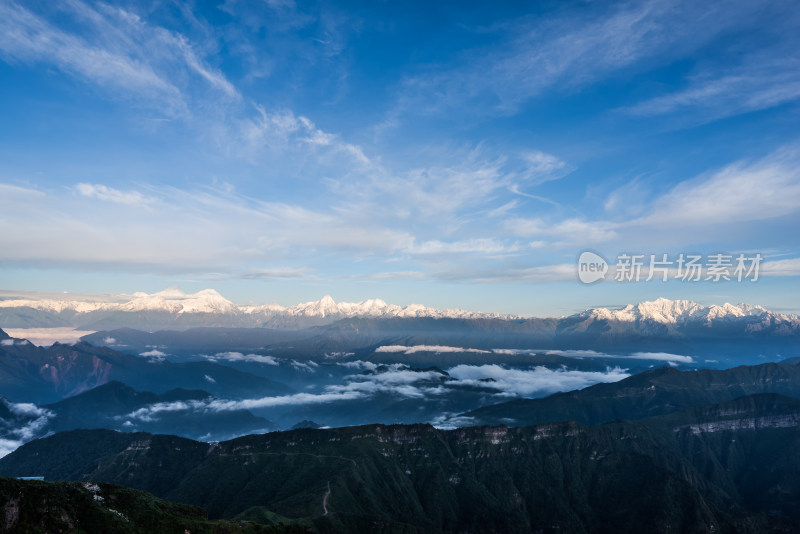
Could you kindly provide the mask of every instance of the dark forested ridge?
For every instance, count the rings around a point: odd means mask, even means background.
[[[613,383],[600,383],[581,390],[558,393],[540,399],[520,399],[484,407],[464,414],[473,424],[492,425],[502,424],[520,426],[567,420],[574,420],[582,424],[592,425],[619,419],[636,419],[665,414],[695,406],[725,402],[743,396],[764,393],[773,393],[800,398],[800,365],[768,363],[754,366],[743,366],[722,370],[708,369],[682,372],[669,366],[643,372]]]
[[[374,425],[333,429],[303,429],[252,436],[211,444],[166,435],[126,434],[103,430],[66,432],[28,443],[0,461],[0,474],[8,476],[39,474],[51,480],[103,481],[148,491],[161,498],[203,507],[212,517],[268,521],[276,515],[306,521],[320,532],[642,532],[734,532],[797,531],[800,525],[800,461],[795,453],[800,445],[800,400],[768,393],[633,422],[618,421],[586,428],[571,421],[516,428],[476,427],[445,431],[426,425]]]
[[[306,532],[307,528],[297,525],[280,525],[270,526],[251,523],[219,520],[209,521],[205,511],[197,507],[164,501],[146,493],[119,486],[100,483],[74,483],[29,481],[0,478],[0,523],[3,532],[32,534],[62,532],[137,534],[167,533],[220,534],[238,533],[245,534],[290,534]]]

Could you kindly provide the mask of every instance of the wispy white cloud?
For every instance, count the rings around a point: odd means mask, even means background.
[[[464,352],[477,353],[489,353],[489,351],[483,350],[459,347],[436,345],[416,345],[412,346],[394,345],[388,345],[386,346],[380,346],[375,349],[375,353],[394,353],[413,354],[419,352],[450,353],[460,353]]]
[[[515,235],[522,237],[548,237],[553,238],[557,244],[571,244],[600,243],[608,241],[617,236],[616,228],[617,224],[611,222],[597,221],[589,221],[573,218],[563,220],[555,222],[548,222],[540,218],[525,218],[520,217],[507,219],[505,225],[508,231]]]
[[[487,199],[491,198],[508,184],[513,177],[503,170],[505,161],[501,159],[492,161],[481,158],[480,148],[470,152],[463,162],[454,165],[442,166],[432,165],[428,167],[414,169],[400,175],[384,176],[367,184],[370,189],[365,190],[372,202],[379,202],[380,206],[391,205],[392,201],[397,202],[395,210],[396,216],[403,218],[413,217],[440,218],[451,216],[465,209],[484,207]]]
[[[203,401],[198,400],[194,401],[179,401],[156,403],[136,410],[124,416],[117,416],[116,419],[121,420],[127,420],[136,419],[147,422],[151,422],[156,421],[159,413],[169,413],[187,411],[201,411],[208,408],[208,401]]]
[[[703,122],[740,114],[769,108],[800,99],[800,63],[782,50],[771,50],[769,55],[762,55],[751,59],[745,64],[712,77],[706,73],[690,79],[687,87],[681,90],[652,98],[622,109],[627,113],[644,117],[682,112],[690,115],[689,120],[693,122]]]
[[[711,225],[719,226],[735,222],[762,221],[800,212],[800,149],[788,146],[754,162],[740,161],[727,166],[721,170],[680,183],[669,192],[655,200],[648,214],[633,221],[631,226],[650,225],[662,225],[668,222],[670,227],[687,226],[694,228]]]
[[[623,194],[618,190],[609,195],[606,204],[614,218],[590,219],[586,218],[546,219],[508,216],[502,221],[509,234],[522,238],[537,238],[552,250],[564,247],[589,247],[606,246],[627,249],[646,246],[648,250],[662,249],[667,250],[677,242],[712,242],[729,234],[731,225],[750,223],[752,229],[756,224],[800,213],[800,151],[793,144],[774,151],[759,159],[737,161],[717,170],[713,170],[680,182],[661,194],[646,194],[643,183],[634,178],[633,194],[639,199],[635,217],[627,210],[618,209]],[[546,275],[557,272],[547,266],[540,272],[534,267],[534,275]]]
[[[475,238],[461,241],[443,242],[438,240],[426,241],[419,244],[411,248],[408,252],[415,254],[453,254],[468,253],[489,254],[493,255],[502,254],[516,253],[523,249],[522,245],[518,243],[507,243],[491,238]]]
[[[137,58],[87,43],[82,37],[65,32],[23,7],[11,2],[4,2],[0,7],[0,48],[5,58],[18,61],[54,63],[60,69],[108,89],[121,89],[152,101],[162,99],[164,105],[172,112],[181,111],[185,106],[180,90],[167,80],[158,75],[151,66]],[[87,9],[83,4],[73,4]]]
[[[293,368],[299,371],[307,372],[311,373],[315,372],[319,365],[315,362],[310,360],[305,362],[292,359],[288,362]]]
[[[396,363],[394,364],[385,365],[386,369],[379,368],[375,371],[371,373],[364,373],[347,377],[350,382],[343,387],[350,387],[355,383],[368,382],[385,385],[410,384],[434,379],[438,380],[442,378],[441,374],[435,371],[422,371],[410,368],[402,364]]]
[[[400,271],[398,272],[387,272],[371,273],[363,275],[350,275],[361,277],[368,279],[382,280],[397,279],[421,279],[428,276],[425,272],[419,271]]]
[[[201,60],[186,38],[180,35],[166,33],[165,38],[171,41],[175,47],[179,49],[183,56],[188,67],[212,86],[218,89],[229,97],[237,99],[240,98],[240,94],[233,84],[219,71],[210,67]]]
[[[155,363],[159,363],[164,361],[166,357],[166,353],[156,349],[151,349],[153,350],[146,351],[139,354],[139,356],[150,359],[150,361]]]
[[[94,198],[105,201],[133,206],[145,206],[154,200],[149,198],[137,191],[122,191],[100,184],[79,183],[74,187],[78,193],[88,198]]]
[[[238,352],[232,352],[224,352],[218,353],[212,356],[204,355],[205,358],[215,362],[220,360],[232,362],[253,362],[276,366],[280,364],[279,360],[269,355],[245,354]]]
[[[236,276],[237,278],[246,279],[304,279],[313,278],[312,269],[308,268],[282,267],[277,268],[263,269],[255,269],[246,271]]]
[[[659,353],[649,352],[637,352],[629,355],[627,357],[634,359],[662,361],[678,363],[694,363],[694,357],[669,353],[657,352]]]
[[[772,260],[766,261],[761,264],[759,274],[765,276],[800,276],[800,258],[791,258],[793,259]]]
[[[399,105],[407,111],[415,107],[428,112],[437,112],[470,102],[476,106],[478,112],[513,112],[524,102],[554,87],[576,89],[625,69],[652,68],[656,64],[672,61],[692,52],[731,28],[752,25],[758,20],[759,10],[746,2],[730,2],[715,4],[665,0],[620,3],[609,9],[598,10],[598,6],[586,5],[581,10],[569,10],[565,16],[555,16],[544,22],[538,17],[521,18],[516,22],[496,26],[497,43],[486,49],[474,49],[465,54],[461,65],[408,78]]]
[[[521,155],[521,159],[526,162],[526,172],[530,177],[534,185],[541,182],[550,181],[562,177],[565,170],[569,168],[565,162],[551,154],[546,153],[538,150],[523,152]]]
[[[418,345],[412,346],[394,345],[376,347],[375,353],[394,353],[413,354],[419,352],[450,353],[475,353],[509,355],[524,354],[533,355],[540,354],[557,355],[572,358],[609,358],[675,362],[689,364],[694,363],[694,359],[690,356],[659,352],[638,352],[626,354],[611,354],[593,350],[579,349],[562,350],[546,349],[492,349],[491,351],[466,347],[458,347],[431,345]]]
[[[379,372],[376,365],[366,362],[340,363],[343,367],[367,371],[365,373],[346,376],[344,383],[326,386],[320,393],[303,393],[238,400],[212,399],[201,401],[185,401],[158,403],[143,407],[118,419],[152,421],[157,419],[159,413],[184,411],[201,412],[209,411],[218,412],[316,404],[366,399],[378,393],[387,393],[401,397],[414,398],[422,398],[443,393],[441,389],[426,383],[432,380],[441,381],[442,375],[432,371],[415,371],[401,364],[391,364]],[[313,362],[291,361],[301,369],[313,371],[319,366]]]
[[[32,403],[15,403],[4,401],[11,413],[22,416],[39,418],[44,417],[52,417],[53,414],[47,410],[39,407]]]
[[[330,181],[331,190],[343,199],[337,211],[352,217],[359,214],[368,220],[390,221],[394,224],[412,224],[422,222],[434,222],[451,234],[474,220],[484,218],[486,213],[501,207],[507,212],[519,206],[508,202],[508,191],[521,186],[533,187],[543,182],[561,177],[568,164],[553,155],[537,151],[503,154],[479,144],[469,149],[447,150],[434,150],[428,165],[403,170],[385,167],[378,160],[362,167],[363,173],[347,173],[344,179]]]
[[[35,199],[44,197],[47,194],[32,187],[26,187],[10,184],[0,184],[0,197],[22,201]]]
[[[149,357],[163,357],[167,355],[163,352],[156,349],[152,349],[152,350],[146,352],[140,353],[140,356]]]
[[[103,4],[94,7],[78,0],[60,4],[60,16],[69,19],[71,24],[55,24],[29,6],[23,6],[13,2],[4,2],[0,7],[0,56],[9,61],[50,65],[101,90],[110,98],[127,98],[172,116],[187,116],[191,114],[190,103],[192,96],[188,91],[184,76],[196,76],[227,97],[239,99],[238,92],[222,73],[207,64],[184,36],[149,24],[133,12]]]
[[[753,225],[800,213],[800,152],[791,145],[754,161],[741,161],[685,181],[644,203],[641,216],[626,220],[515,216],[511,213],[486,219],[486,214],[469,207],[471,200],[454,200],[451,217],[431,212],[429,220],[402,208],[378,210],[378,201],[403,206],[384,190],[376,190],[351,205],[335,190],[330,205],[313,209],[304,205],[261,201],[238,193],[233,187],[180,189],[147,185],[148,196],[134,190],[123,191],[99,184],[78,184],[78,194],[66,199],[54,192],[16,186],[4,187],[8,194],[0,197],[0,228],[26,227],[24,236],[12,231],[0,232],[0,244],[6,261],[25,263],[128,263],[151,269],[181,268],[216,272],[215,278],[275,279],[318,278],[320,251],[333,257],[400,258],[406,268],[394,271],[364,269],[363,278],[425,278],[495,283],[575,280],[574,263],[535,264],[516,262],[513,258],[535,252],[543,258],[566,247],[626,246],[666,247],[676,239],[711,240],[726,232],[730,224],[749,222]],[[254,265],[264,260],[279,261],[285,267],[263,268]],[[492,191],[508,180],[492,173]],[[484,223],[477,225],[463,222],[471,216]],[[476,259],[466,263],[458,259],[465,254]],[[230,262],[247,267],[230,271]],[[128,217],[120,219],[121,210],[131,210]],[[147,216],[139,216],[143,205],[147,207]],[[419,222],[437,222],[432,228]],[[464,239],[450,237],[473,234]],[[499,270],[496,261],[505,262]],[[430,234],[434,239],[419,239]]]
[[[354,369],[365,370],[369,370],[374,371],[379,365],[369,361],[355,360],[357,361],[341,362],[337,362],[336,365],[347,368]]]
[[[22,225],[26,228],[24,235],[17,232],[3,231],[0,240],[6,261],[111,262],[154,267],[180,265],[190,271],[197,267],[205,271],[225,272],[228,268],[208,269],[216,264],[282,257],[282,263],[290,263],[295,253],[301,258],[314,250],[380,252],[411,248],[414,238],[404,231],[378,226],[365,226],[361,222],[295,205],[257,201],[230,191],[201,189],[181,190],[170,187],[151,188],[160,201],[150,204],[146,217],[141,215],[138,196],[93,186],[85,191],[93,195],[105,195],[124,202],[91,203],[82,194],[68,200],[54,193],[32,195],[22,192],[0,198],[3,214],[0,224],[4,229]],[[282,275],[304,272],[308,266],[289,267]],[[130,210],[127,217],[120,218],[120,210]]]
[[[129,209],[148,208],[147,217],[132,216],[117,226],[109,210],[101,205],[65,205],[63,199],[45,192],[8,198],[8,218],[25,218],[27,227],[24,243],[12,234],[6,234],[12,261],[37,261],[60,256],[61,261],[102,262],[128,262],[141,266],[181,265],[216,271],[215,278],[273,279],[310,278],[315,268],[310,265],[244,269],[235,274],[226,269],[213,269],[218,262],[281,258],[283,264],[323,249],[336,254],[351,252],[369,255],[412,255],[435,261],[441,257],[465,254],[488,256],[519,253],[541,246],[541,242],[512,241],[494,237],[473,237],[466,239],[419,239],[414,233],[453,234],[472,219],[484,216],[487,198],[504,193],[509,185],[537,174],[506,166],[505,160],[492,162],[483,158],[480,151],[471,151],[467,161],[450,168],[417,169],[397,179],[386,179],[387,171],[364,156],[362,151],[330,135],[322,147],[346,156],[351,163],[363,162],[365,174],[352,177],[350,185],[331,183],[331,201],[315,210],[307,205],[260,201],[237,193],[232,186],[186,189],[150,185],[147,195],[135,190],[122,191],[103,184],[81,183],[75,186],[79,198],[97,199]],[[275,128],[274,135],[292,144],[315,128],[307,119],[291,114],[264,116]],[[537,165],[548,168],[561,166],[555,158],[537,152]],[[424,271],[407,270],[400,274],[365,273],[365,276],[424,277]],[[65,235],[82,235],[80,243],[70,243]],[[195,241],[194,246],[175,247],[173,243]],[[260,139],[256,144],[270,144]]]
[[[227,411],[243,409],[252,409],[285,406],[325,403],[358,399],[367,396],[363,392],[351,390],[349,391],[338,391],[315,394],[311,393],[299,393],[285,396],[267,397],[235,401],[231,400],[217,400],[209,403],[208,408],[215,411]]]
[[[460,265],[454,265],[435,273],[436,277],[442,279],[494,284],[499,283],[526,283],[572,281],[576,280],[576,264],[566,263],[526,267],[521,267],[514,265],[499,270],[493,265],[472,267]]]
[[[539,195],[535,195],[530,193],[521,191],[519,184],[514,184],[509,186],[508,190],[512,193],[516,195],[532,199],[558,207],[562,206],[557,202],[556,202],[551,199]],[[500,208],[512,207],[516,207],[513,205],[507,204]],[[496,214],[499,212],[493,209],[492,214]],[[502,209],[506,212],[510,210],[507,209]]]
[[[336,134],[321,130],[307,117],[296,114],[288,109],[269,111],[262,105],[253,104],[255,114],[239,119],[233,136],[234,149],[241,155],[252,157],[265,150],[273,152],[282,152],[292,150],[323,151],[343,155],[351,159],[350,163],[358,163],[369,165],[370,161],[360,148],[344,141]]]
[[[610,354],[592,350],[544,350],[536,352],[541,352],[547,354],[552,354],[574,358],[615,358],[669,362],[690,364],[695,362],[694,358],[690,356],[659,352],[638,352],[627,354]]]
[[[601,382],[616,382],[630,375],[620,368],[610,369],[605,372],[591,372],[562,370],[553,370],[543,367],[536,367],[532,369],[514,369],[492,364],[476,366],[470,365],[460,365],[447,370],[450,375],[459,380],[458,385],[477,386],[496,389],[508,395],[520,396],[543,395],[561,391],[580,389]]]

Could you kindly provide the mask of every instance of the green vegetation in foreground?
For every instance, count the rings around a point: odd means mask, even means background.
[[[0,526],[3,532],[32,534],[61,532],[82,533],[148,534],[152,533],[201,534],[207,533],[220,534],[234,533],[249,534],[290,534],[307,532],[307,528],[282,524],[278,521],[271,526],[260,524],[220,520],[209,521],[206,512],[199,507],[164,501],[144,492],[113,484],[95,483],[25,481],[0,477]]]

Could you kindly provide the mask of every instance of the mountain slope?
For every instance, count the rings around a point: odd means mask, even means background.
[[[774,395],[760,395],[636,422],[616,422],[587,428],[571,423],[555,423],[522,428],[476,427],[443,432],[426,425],[396,426],[375,425],[324,430],[300,430],[245,437],[211,446],[170,436],[89,431],[67,432],[29,443],[0,461],[0,474],[39,473],[58,479],[120,481],[163,497],[206,507],[213,517],[256,517],[263,508],[290,517],[311,519],[320,531],[341,532],[371,530],[418,532],[642,532],[791,532],[799,528],[800,468],[795,452],[800,444],[800,427],[784,424],[789,419],[800,420],[800,401]]]
[[[196,507],[171,503],[156,498],[146,493],[115,485],[88,483],[57,483],[8,479],[0,478],[0,522],[4,527],[4,532],[15,533],[80,532],[98,533],[103,532],[128,533],[181,532],[225,534],[230,533],[255,533],[272,534],[298,532],[305,532],[304,528],[296,526],[277,526],[271,527],[249,523],[222,521],[208,521],[205,511]]]
[[[668,367],[647,371],[613,383],[597,384],[581,390],[561,393],[538,399],[520,399],[485,407],[463,414],[464,422],[469,421],[473,424],[499,424],[524,426],[556,421],[571,420],[590,425],[621,419],[631,420],[670,413],[691,407],[728,401],[741,396],[763,393],[774,393],[800,398],[800,366],[770,363],[754,366],[742,366],[725,370],[709,370],[681,371]]]
[[[266,378],[253,375],[211,362],[174,363],[125,354],[103,347],[96,347],[84,342],[73,345],[56,344],[47,348],[38,347],[26,342],[0,345],[0,389],[5,397],[18,402],[53,402],[116,379],[140,390],[161,392],[176,388],[207,390],[215,396],[233,398],[291,393],[290,388]]]
[[[139,392],[117,381],[112,381],[72,397],[50,404],[37,406],[25,403],[14,403],[0,396],[0,456],[32,439],[57,432],[82,428],[100,428],[124,431],[164,432],[205,441],[217,441],[253,433],[275,430],[279,427],[271,421],[254,415],[246,409],[235,409],[219,412],[207,409],[208,403],[215,399],[206,391],[175,389],[162,394]]]
[[[264,432],[278,429],[274,422],[253,415],[249,410],[231,410],[221,413],[198,409],[193,406],[205,404],[197,401],[206,401],[212,396],[205,391],[176,389],[159,394],[137,391],[116,380],[80,394],[49,405],[40,406],[53,414],[45,431],[54,432],[79,428],[103,428],[129,431],[134,430],[158,433],[170,433],[194,439],[213,440],[217,441],[256,432]],[[158,417],[130,417],[139,410],[152,408],[153,404],[171,408],[158,413]]]
[[[282,343],[290,343],[316,334],[313,330],[296,331],[292,330],[279,330],[263,328],[231,328],[202,327],[183,330],[161,330],[150,332],[126,328],[103,331],[84,336],[80,339],[96,346],[107,346],[114,349],[138,354],[153,350],[154,346],[163,351],[169,352],[170,356],[203,354],[212,355],[219,352],[242,351],[251,352],[262,349],[266,346]]]

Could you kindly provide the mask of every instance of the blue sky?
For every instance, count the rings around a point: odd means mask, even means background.
[[[211,286],[235,302],[292,304],[330,294],[337,300],[357,301],[377,296],[393,303],[557,316],[596,305],[616,305],[660,297],[695,299],[703,303],[746,302],[797,313],[800,275],[800,7],[793,1],[499,2],[296,3],[290,0],[205,2],[0,2],[0,289],[58,292],[152,292],[177,284],[189,292]],[[763,254],[762,275],[757,282],[577,282],[577,255],[588,248],[612,261],[621,254]]]

